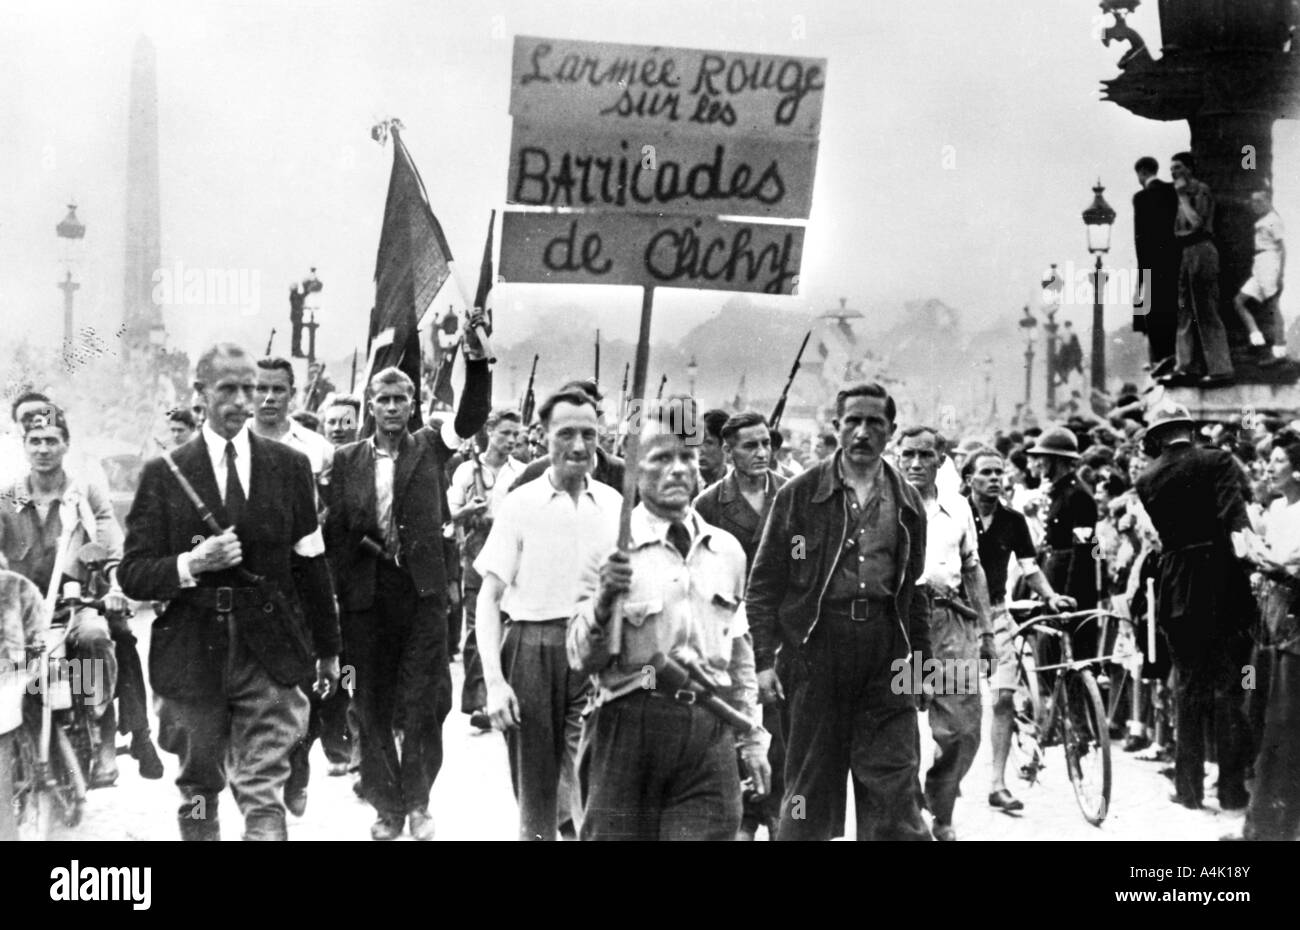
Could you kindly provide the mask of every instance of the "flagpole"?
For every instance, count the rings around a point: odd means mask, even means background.
[[[419,186],[424,206],[440,231],[441,226],[433,215],[422,179],[407,148],[400,138],[400,126],[394,122],[389,127],[395,146],[399,147],[411,169]],[[448,245],[446,247],[447,263],[451,276],[455,282],[467,314],[472,313],[474,306],[473,301]],[[482,348],[488,363],[495,363],[496,358],[484,325],[474,326]]]

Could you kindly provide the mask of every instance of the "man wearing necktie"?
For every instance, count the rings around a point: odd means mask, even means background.
[[[337,612],[317,519],[311,468],[305,455],[285,445],[250,434],[248,427],[257,377],[253,359],[239,347],[224,342],[203,353],[196,367],[196,386],[208,413],[199,437],[170,453],[172,463],[157,458],[146,464],[128,519],[125,553],[117,574],[126,593],[135,599],[169,601],[153,625],[149,658],[150,685],[161,699],[159,744],[180,758],[178,818],[182,840],[220,840],[218,796],[228,782],[244,817],[244,839],[286,840],[284,787],[290,771],[289,754],[307,726],[308,701],[298,685],[315,670],[315,690],[327,695],[337,686],[340,639]],[[204,514],[226,529],[214,536]]]
[[[686,433],[696,422],[671,406],[645,424],[635,465],[640,503],[632,510],[629,552],[594,553],[583,576],[576,610],[567,630],[570,667],[592,675],[596,695],[584,725],[578,757],[579,789],[583,807],[580,835],[582,840],[733,840],[740,825],[742,795],[735,757],[738,748],[759,798],[770,788],[769,735],[761,726],[753,653],[744,605],[746,556],[736,537],[705,522],[691,507],[698,468],[698,435]],[[743,737],[698,701],[699,692],[659,685],[651,661],[658,653],[695,668],[712,683],[709,690],[755,724]],[[616,608],[622,610],[621,642],[615,645],[610,621]]]

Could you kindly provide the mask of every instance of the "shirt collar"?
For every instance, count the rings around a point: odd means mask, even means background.
[[[554,471],[553,466],[548,466],[542,476],[542,480],[545,480],[547,486],[550,490],[550,498],[567,493],[563,488],[559,487],[554,479]],[[594,501],[595,496],[591,489],[592,475],[588,473],[584,475],[583,495],[590,498]]]
[[[202,429],[202,434],[214,466],[224,459],[227,440],[215,432],[205,419]],[[234,444],[237,460],[249,461],[250,449],[249,428],[246,421],[238,432],[230,441]]]
[[[643,503],[638,503],[632,512],[630,523],[630,538],[633,549],[653,544],[670,545],[667,540],[667,534],[671,521],[651,513]],[[708,526],[699,517],[691,507],[681,525],[686,527],[693,547],[698,539],[711,544],[712,535]]]

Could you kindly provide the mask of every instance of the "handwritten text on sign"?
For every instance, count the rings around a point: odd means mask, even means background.
[[[682,212],[715,215],[756,215],[771,218],[806,218],[810,210],[817,149],[816,139],[779,140],[738,137],[709,138],[676,134],[648,138],[632,133],[609,135],[576,134],[559,127],[540,128],[515,120],[512,138],[507,197],[509,203],[548,207],[622,209],[640,212]]]
[[[537,283],[608,284],[696,288],[775,294],[794,294],[800,266],[804,229],[796,226],[722,221],[710,218],[679,216],[661,217],[621,214],[586,215],[507,212],[502,221],[501,277],[508,282]]]
[[[624,126],[673,127],[748,135],[817,136],[825,81],[826,61],[785,56],[653,47],[519,36],[514,45],[510,114],[536,124],[565,123],[585,128],[603,125],[617,132]]]

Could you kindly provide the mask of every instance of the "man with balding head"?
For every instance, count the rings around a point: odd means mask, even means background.
[[[308,701],[298,685],[315,670],[315,690],[327,696],[338,685],[339,622],[317,517],[311,466],[302,452],[249,433],[258,369],[246,351],[226,342],[206,351],[197,362],[195,386],[208,412],[196,439],[146,464],[127,522],[125,552],[117,574],[127,596],[169,603],[153,625],[149,658],[151,686],[160,699],[160,745],[179,757],[182,802],[177,815],[182,840],[220,840],[216,803],[228,782],[244,817],[244,839],[287,840],[283,791],[290,772],[289,753],[307,726]],[[204,515],[209,514],[224,529],[214,535]]]
[[[759,798],[770,790],[769,735],[761,726],[752,648],[744,606],[745,554],[735,537],[705,522],[691,507],[698,466],[698,444],[686,442],[694,421],[671,408],[645,423],[635,464],[640,502],[632,511],[629,550],[593,554],[582,579],[580,597],[568,630],[569,662],[574,669],[591,675],[596,694],[584,725],[577,769],[583,809],[580,837],[586,840],[729,840],[735,837],[741,819],[741,787],[734,755],[738,747]],[[696,691],[647,675],[658,655],[698,667],[715,694],[754,725],[742,736],[698,702]],[[622,625],[610,625],[616,608],[622,612]]]

